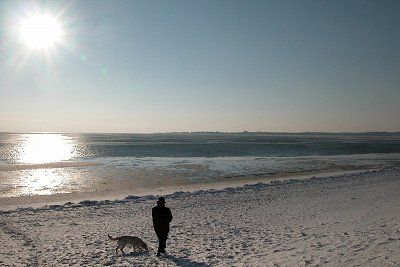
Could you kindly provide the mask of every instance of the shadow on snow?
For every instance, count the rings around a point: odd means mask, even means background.
[[[202,262],[193,261],[187,258],[178,257],[170,255],[167,255],[165,258],[170,260],[174,262],[177,266],[189,266],[202,267],[206,267],[211,266],[207,264]]]

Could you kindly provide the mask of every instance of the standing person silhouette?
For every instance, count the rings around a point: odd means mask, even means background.
[[[152,210],[152,217],[154,229],[159,240],[159,244],[158,249],[157,256],[161,256],[161,253],[166,253],[165,250],[166,246],[166,242],[168,238],[169,228],[169,224],[172,220],[172,214],[169,208],[165,207],[165,199],[164,197],[160,197],[157,202],[157,206],[153,207]]]

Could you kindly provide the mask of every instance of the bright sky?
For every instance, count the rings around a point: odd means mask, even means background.
[[[156,132],[210,130],[231,131],[400,131],[400,1],[339,1],[254,1],[100,1],[3,1],[0,6],[0,131],[136,132]]]

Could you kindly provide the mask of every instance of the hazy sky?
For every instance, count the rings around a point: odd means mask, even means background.
[[[134,132],[155,132],[209,130],[232,131],[400,131],[400,1],[322,1],[249,1],[104,1],[24,2],[2,0],[0,7],[0,131]],[[63,40],[50,50],[30,50],[16,36],[18,21],[32,11],[56,15],[64,31]]]

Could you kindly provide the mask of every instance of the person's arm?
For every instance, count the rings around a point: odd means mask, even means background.
[[[173,217],[171,212],[169,208],[168,210],[168,217],[167,218],[168,222],[171,222]]]
[[[155,210],[153,207],[152,212],[152,217],[153,225],[155,225],[157,220],[157,215]]]

